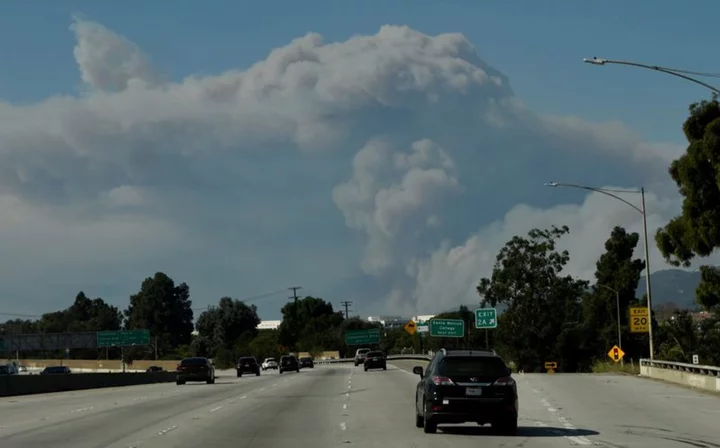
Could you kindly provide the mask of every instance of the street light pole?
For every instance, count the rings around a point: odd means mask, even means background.
[[[606,285],[602,284],[598,284],[597,286],[604,288],[611,291],[615,293],[616,299],[617,324],[618,347],[622,350],[621,322],[620,319],[621,314],[620,311],[620,295],[619,291]],[[621,359],[621,365],[624,365],[623,359]]]
[[[649,352],[650,360],[654,360],[653,330],[652,319],[652,300],[650,274],[649,246],[645,202],[645,192],[644,188],[637,190],[606,189],[575,184],[552,182],[543,184],[548,187],[565,187],[582,189],[599,193],[609,196],[628,205],[637,211],[642,215],[643,230],[645,267],[646,287],[648,317],[650,321],[648,328],[649,346]],[[618,196],[613,193],[627,193],[640,194],[642,202],[641,208]]]
[[[716,95],[720,95],[720,89],[713,86],[688,75],[705,76],[716,76],[716,74],[703,73],[652,65],[630,61],[614,60],[594,57],[592,58],[584,58],[583,61],[588,64],[602,66],[608,64],[623,65],[637,67],[660,72],[681,78],[702,86],[710,90]]]

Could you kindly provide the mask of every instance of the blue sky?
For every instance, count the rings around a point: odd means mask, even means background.
[[[69,30],[75,16],[130,39],[151,60],[153,69],[179,86],[189,75],[204,79],[231,70],[243,71],[310,31],[324,36],[324,44],[377,34],[382,25],[404,25],[431,37],[443,33],[462,33],[482,60],[507,77],[522,110],[506,104],[499,115],[524,130],[511,136],[490,126],[476,131],[472,123],[473,101],[484,101],[483,96],[448,97],[449,113],[433,116],[429,105],[384,118],[382,107],[346,109],[353,111],[343,145],[333,139],[334,128],[318,121],[300,143],[281,142],[267,146],[284,150],[309,141],[332,148],[354,144],[352,155],[343,151],[317,153],[273,153],[261,161],[246,151],[229,153],[220,151],[181,166],[197,183],[157,179],[147,160],[163,160],[165,167],[203,144],[173,141],[179,152],[145,160],[139,163],[135,152],[169,144],[167,139],[152,142],[160,128],[151,125],[141,142],[89,128],[60,138],[58,147],[68,146],[74,154],[30,152],[38,149],[27,135],[2,138],[20,174],[31,168],[51,179],[8,195],[9,204],[21,204],[28,217],[41,212],[53,227],[34,229],[44,234],[45,248],[31,248],[19,261],[27,279],[6,273],[3,307],[17,313],[39,313],[65,306],[79,289],[122,306],[144,276],[166,269],[177,281],[188,280],[199,307],[215,302],[221,295],[247,297],[279,289],[286,285],[303,284],[306,291],[335,301],[355,299],[357,312],[432,312],[472,300],[472,286],[480,276],[489,274],[494,251],[512,234],[529,230],[528,225],[554,224],[560,215],[580,229],[573,274],[588,277],[603,241],[615,223],[637,230],[639,218],[616,204],[575,192],[537,190],[535,177],[557,175],[568,181],[636,187],[640,183],[654,186],[658,226],[678,211],[665,168],[683,142],[680,128],[689,103],[709,96],[699,87],[659,73],[619,66],[596,67],[582,63],[582,57],[618,58],[699,71],[720,71],[708,57],[720,3],[695,0],[692,9],[680,2],[654,0],[651,10],[641,2],[395,0],[391,2],[287,1],[124,2],[120,5],[92,1],[7,2],[0,8],[0,97],[9,103],[6,114],[23,125],[42,115],[58,117],[36,129],[68,119],[98,101],[141,113],[142,95],[120,92],[111,98],[102,95],[103,86],[82,84],[78,69],[79,64],[90,71],[121,57],[95,52],[85,65],[72,56],[79,37]],[[133,227],[113,229],[86,201],[88,192],[162,197],[191,214],[184,226],[172,229],[172,210],[153,205],[122,218],[142,219],[144,230],[152,228],[164,236],[138,235],[158,245],[135,260],[103,251],[109,247],[109,235],[137,235]],[[359,161],[396,151],[429,151],[445,172],[425,167],[426,178],[455,199],[412,196],[408,185],[419,176],[380,180]],[[371,183],[394,209],[358,214],[356,196]],[[127,157],[113,154],[125,171],[93,171],[106,157],[99,148],[130,148]],[[68,225],[69,215],[86,218],[94,226],[76,240],[58,226]],[[343,89],[356,83],[350,44],[332,73],[348,68]],[[277,318],[284,294],[257,302],[263,318]],[[399,199],[388,199],[401,185],[412,204],[413,218],[399,219]],[[497,173],[503,182],[532,174],[535,184],[492,191]],[[205,124],[197,140],[207,137],[207,151],[227,146],[226,134],[205,134]],[[66,253],[78,249],[67,241],[77,241],[83,253],[65,265],[43,252]],[[86,171],[71,173],[79,153],[91,160]],[[56,95],[83,96],[72,104],[46,101]],[[225,131],[242,139],[243,118]],[[58,185],[83,195],[58,199]],[[75,143],[92,137],[97,152]],[[427,229],[401,226],[427,220]],[[189,239],[189,247],[177,252],[178,240]],[[21,241],[6,228],[4,239]],[[265,217],[255,228],[248,217]],[[103,50],[87,36],[84,45]],[[390,59],[372,54],[378,66]],[[407,58],[429,50],[419,46]],[[45,172],[41,164],[51,164],[57,169]],[[253,254],[264,255],[251,267]],[[280,104],[285,114],[294,104]],[[39,204],[39,195],[54,196]],[[455,163],[443,164],[447,154]]]

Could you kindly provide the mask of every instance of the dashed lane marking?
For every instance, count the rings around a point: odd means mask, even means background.
[[[164,435],[174,430],[179,426],[176,425],[174,425],[170,427],[162,430],[158,432],[158,435]]]
[[[223,406],[218,406],[214,408],[209,410],[210,413],[215,412],[221,409],[222,409]]]

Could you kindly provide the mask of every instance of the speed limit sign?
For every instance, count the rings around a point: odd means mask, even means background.
[[[647,307],[631,307],[629,310],[629,325],[631,333],[647,333],[649,330],[649,320],[648,311]]]

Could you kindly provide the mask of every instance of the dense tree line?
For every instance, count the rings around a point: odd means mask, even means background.
[[[487,331],[474,329],[474,310],[465,306],[435,317],[463,319],[467,332],[463,339],[437,338],[407,333],[403,328],[382,329],[379,348],[391,354],[414,353],[446,347],[493,347],[519,368],[529,372],[541,370],[545,361],[557,361],[562,371],[587,371],[607,359],[607,351],[618,342],[618,325],[627,362],[648,356],[648,334],[630,333],[628,307],[646,305],[646,297],[636,298],[636,288],[645,264],[633,256],[640,236],[615,226],[605,244],[605,251],[597,262],[593,282],[578,279],[564,273],[572,254],[558,249],[558,243],[571,230],[564,226],[532,230],[525,236],[515,236],[498,252],[492,273],[475,287],[482,306],[502,308],[497,329]],[[211,356],[220,367],[231,366],[239,356],[276,357],[288,352],[307,352],[316,355],[324,351],[338,351],[341,357],[352,356],[354,348],[344,344],[345,331],[380,326],[357,318],[347,319],[325,299],[308,296],[282,306],[282,323],[277,330],[258,330],[259,318],[255,306],[227,296],[201,313],[195,322],[189,288],[185,283],[177,284],[163,272],[143,280],[139,292],[131,296],[128,308],[122,311],[98,298],[90,299],[81,291],[68,309],[43,315],[39,320],[10,320],[0,326],[0,334],[77,332],[125,329],[150,329],[152,345],[125,351],[128,358],[173,359],[190,355]],[[720,107],[716,100],[693,104],[683,128],[688,141],[688,151],[670,165],[669,173],[684,198],[682,213],[656,232],[656,242],[669,264],[687,266],[696,257],[709,257],[720,244]],[[652,321],[656,359],[689,362],[696,353],[704,364],[720,365],[720,267],[702,266],[700,284],[696,292],[698,306],[710,317],[698,322],[687,310],[653,312]],[[118,357],[117,350],[74,350],[73,358]],[[63,356],[45,353],[34,356]]]

